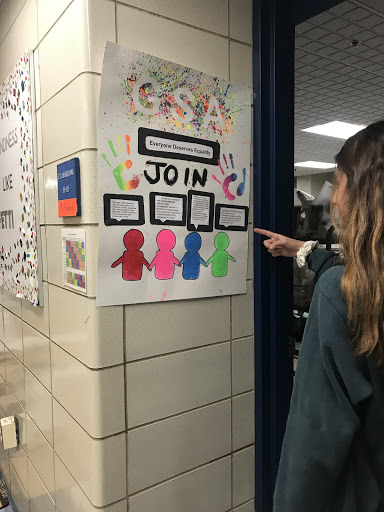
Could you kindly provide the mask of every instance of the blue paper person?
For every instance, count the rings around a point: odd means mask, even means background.
[[[187,251],[181,260],[179,264],[180,266],[183,265],[182,277],[186,280],[195,280],[199,278],[200,270],[200,265],[205,266],[205,261],[201,257],[198,251],[200,250],[202,241],[201,240],[201,236],[196,232],[191,232],[185,239],[185,247]]]

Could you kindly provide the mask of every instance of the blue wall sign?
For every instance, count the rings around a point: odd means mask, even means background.
[[[64,217],[81,216],[81,201],[80,178],[80,165],[79,158],[75,158],[57,165],[58,195],[58,217]]]

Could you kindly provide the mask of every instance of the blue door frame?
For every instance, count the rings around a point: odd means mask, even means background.
[[[254,225],[291,236],[293,227],[294,149],[294,49],[295,25],[304,21],[341,2],[340,0],[253,0],[253,71],[254,93]],[[255,511],[260,512],[272,512],[273,493],[293,382],[293,363],[290,356],[289,335],[292,320],[293,300],[293,275],[292,260],[281,258],[277,259],[271,258],[263,246],[261,236],[255,235],[254,240],[254,278],[255,366]]]

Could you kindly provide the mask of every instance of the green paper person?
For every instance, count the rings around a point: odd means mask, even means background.
[[[226,250],[229,245],[230,240],[227,234],[223,232],[219,232],[215,237],[214,244],[217,250],[213,254],[206,262],[207,267],[212,261],[212,275],[215,277],[222,277],[227,275],[228,269],[228,260],[236,261]]]

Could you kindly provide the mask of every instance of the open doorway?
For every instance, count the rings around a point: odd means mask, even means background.
[[[334,158],[347,138],[368,124],[384,116],[384,97],[381,86],[384,74],[384,3],[373,0],[347,0],[297,25],[295,31],[295,147],[294,160],[295,200],[294,237],[304,240],[319,240],[323,247],[339,252],[336,236],[332,232],[329,203],[332,189]],[[314,288],[314,276],[309,270],[294,268],[294,323],[293,334],[295,346],[295,363],[299,354],[302,335]]]

